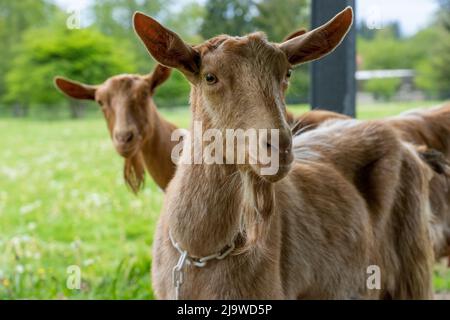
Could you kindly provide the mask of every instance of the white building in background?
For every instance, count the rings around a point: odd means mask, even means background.
[[[425,99],[424,93],[416,88],[415,89],[414,81],[416,74],[415,70],[407,69],[393,69],[391,70],[363,70],[355,72],[355,77],[358,82],[358,84],[364,81],[375,79],[385,79],[394,78],[401,79],[401,84],[395,95],[393,96],[392,100],[399,101],[420,101]],[[357,95],[357,103],[372,103],[376,100],[373,93],[358,90]]]

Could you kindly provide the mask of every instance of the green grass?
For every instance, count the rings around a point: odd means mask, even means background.
[[[103,119],[98,117],[77,121],[57,121],[0,119],[0,126],[0,254],[0,299],[152,299],[150,274],[152,238],[164,195],[149,178],[140,196],[133,196],[124,185],[122,177],[122,161],[113,149]],[[358,113],[360,117],[365,119],[395,114],[422,105],[430,106],[435,103],[417,104],[388,104],[361,107]],[[67,268],[73,265],[80,266],[82,274],[81,290],[67,289]],[[189,109],[179,109],[163,112],[166,117],[181,126],[186,127],[189,122]],[[450,290],[450,275],[444,267],[436,267],[435,285],[438,291]],[[292,106],[292,110],[297,113],[307,110],[306,106]]]

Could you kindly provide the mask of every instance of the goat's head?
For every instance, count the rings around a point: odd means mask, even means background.
[[[213,38],[197,46],[189,46],[175,33],[167,29],[155,20],[138,12],[134,17],[135,30],[144,43],[151,55],[160,63],[168,67],[176,68],[182,72],[192,85],[191,100],[195,120],[207,121],[210,128],[218,129],[223,132],[228,129],[241,130],[255,129],[276,130],[279,139],[275,146],[273,136],[261,135],[258,139],[258,147],[266,149],[266,154],[279,153],[279,170],[274,174],[263,178],[272,182],[283,178],[289,170],[293,160],[291,131],[286,121],[286,110],[284,98],[292,68],[296,65],[321,58],[335,49],[340,43],[350,28],[353,18],[352,8],[347,8],[325,25],[309,32],[300,31],[290,36],[281,44],[269,43],[263,33],[256,33],[241,37],[234,37],[223,35]],[[259,176],[264,165],[257,161],[255,165],[246,166]],[[246,158],[251,159],[252,155],[247,153]]]
[[[155,88],[166,80],[170,74],[170,69],[160,65],[158,65],[152,74],[144,76],[134,75],[119,75],[110,78],[100,85],[94,86],[80,83],[60,77],[55,78],[55,85],[65,94],[75,99],[94,100],[100,105],[104,114],[113,143],[118,153],[125,158],[133,157],[140,148],[142,142],[149,138],[150,127],[152,124],[151,106],[153,103],[152,98]]]

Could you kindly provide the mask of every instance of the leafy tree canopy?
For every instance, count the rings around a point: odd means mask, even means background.
[[[31,103],[50,104],[61,101],[65,98],[53,88],[53,79],[55,75],[61,75],[87,83],[100,83],[110,76],[120,73],[137,71],[133,57],[123,44],[119,45],[112,39],[93,29],[70,30],[64,29],[55,32],[55,28],[48,27],[30,29],[24,35],[23,40],[16,49],[15,57],[12,61],[11,69],[6,78],[8,90],[5,100],[11,102],[18,101],[26,105]]]

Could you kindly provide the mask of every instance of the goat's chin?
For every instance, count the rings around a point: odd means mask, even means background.
[[[289,165],[282,165],[275,167],[272,168],[268,166],[255,165],[251,165],[252,171],[257,175],[263,180],[267,182],[273,183],[277,182],[286,177],[290,170],[292,166],[292,164],[287,164]]]
[[[118,154],[124,158],[129,158],[135,155],[139,149],[139,148],[138,144],[135,144],[131,145],[115,145],[115,148]]]

